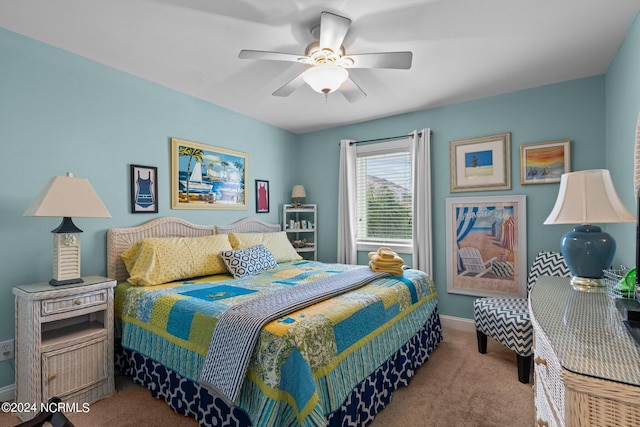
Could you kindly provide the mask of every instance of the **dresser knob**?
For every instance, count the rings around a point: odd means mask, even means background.
[[[543,365],[547,366],[547,360],[538,356],[537,355],[534,359],[535,364],[538,365]]]
[[[74,304],[76,305],[80,305],[82,304],[82,300],[78,299],[76,299],[75,301],[74,299]]]
[[[549,425],[548,421],[546,421],[540,418],[538,418],[537,421],[537,425],[540,427],[548,427]]]
[[[48,375],[48,380],[50,381],[54,380],[57,376],[55,373],[52,373]]]

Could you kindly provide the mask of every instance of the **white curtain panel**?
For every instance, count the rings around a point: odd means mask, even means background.
[[[419,132],[415,131],[411,134],[413,197],[413,210],[414,214],[413,223],[413,268],[423,271],[430,276],[432,275],[432,224],[431,201],[430,143],[430,129],[423,129]]]
[[[357,264],[356,225],[356,144],[351,140],[341,140],[340,147],[340,151],[338,209],[338,233],[337,262],[347,264]]]

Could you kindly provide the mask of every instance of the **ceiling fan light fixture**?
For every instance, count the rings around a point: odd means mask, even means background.
[[[315,91],[326,95],[338,89],[347,79],[349,75],[348,71],[344,68],[331,63],[321,63],[310,68],[302,74],[303,80]]]

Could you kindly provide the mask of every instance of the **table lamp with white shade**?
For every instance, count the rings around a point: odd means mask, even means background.
[[[54,241],[53,278],[49,283],[54,286],[72,284],[83,283],[80,272],[80,235],[81,231],[73,222],[70,217],[111,218],[110,214],[86,178],[75,178],[70,172],[65,176],[57,176],[52,178],[22,216],[63,217],[62,223],[54,230]]]
[[[306,198],[306,193],[305,189],[303,185],[294,185],[292,189],[291,197],[294,201],[293,205],[297,208],[301,206],[300,199],[302,199]]]
[[[617,194],[608,170],[599,169],[566,173],[562,175],[557,199],[554,207],[544,224],[579,224],[561,238],[561,251],[573,276],[570,282],[575,289],[588,292],[606,289],[600,280],[603,276],[603,270],[610,268],[616,251],[616,244],[613,237],[593,224],[598,223],[636,222],[636,218],[626,208]]]

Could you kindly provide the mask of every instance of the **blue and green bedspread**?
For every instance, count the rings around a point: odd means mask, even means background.
[[[380,278],[360,288],[294,312],[268,323],[260,334],[236,406],[244,410],[255,425],[324,425],[326,416],[338,409],[353,389],[393,355],[423,327],[434,311],[437,303],[435,286],[429,277],[417,270],[406,270],[403,275]],[[220,275],[150,287],[138,287],[123,283],[116,288],[116,313],[122,346],[158,362],[184,377],[197,382],[206,356],[217,317],[231,306],[267,293],[338,274],[355,266],[302,261],[282,264],[277,268],[254,276],[238,279]]]

